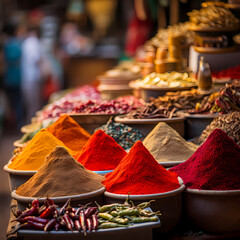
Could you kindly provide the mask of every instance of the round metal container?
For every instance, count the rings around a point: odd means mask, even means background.
[[[115,116],[115,121],[121,123],[125,124],[140,131],[143,135],[145,138],[159,122],[164,122],[174,129],[183,137],[184,135],[184,122],[185,118],[183,117],[178,117],[170,119],[165,118],[145,119],[129,119],[124,116],[117,116],[116,118]]]
[[[205,115],[195,114],[189,115],[191,114],[188,114],[184,116],[186,116],[185,125],[185,138],[188,139],[192,139],[201,135],[202,131],[211,123],[214,118],[218,116],[218,114],[211,114]]]
[[[133,201],[136,205],[145,201],[155,200],[155,201],[151,203],[151,209],[154,211],[161,211],[162,216],[159,216],[162,225],[159,229],[160,232],[165,233],[169,232],[174,229],[175,225],[176,226],[180,219],[182,211],[182,193],[185,189],[185,185],[182,184],[178,189],[171,191],[163,193],[156,194],[138,195],[131,195],[130,194],[129,199]],[[118,202],[119,203],[123,203],[127,199],[128,195],[118,194],[114,194],[107,191],[105,191],[104,196],[104,204],[109,204]],[[178,181],[182,183],[182,180]]]
[[[189,90],[196,86],[194,85],[187,87],[177,87],[173,88],[167,87],[166,88],[162,87],[146,87],[148,86],[143,87],[139,87],[140,94],[144,101],[149,102],[150,102],[150,98],[157,98],[164,95],[168,92],[172,92],[188,90]]]
[[[29,171],[15,170],[8,168],[9,162],[8,164],[4,166],[4,171],[8,173],[8,175],[10,191],[12,191],[19,187],[19,186],[23,184],[31,178],[37,171]]]
[[[186,189],[184,196],[184,204],[186,212],[191,221],[197,226],[204,231],[212,233],[228,233],[240,231],[240,190],[229,190],[222,191],[208,190]]]
[[[70,197],[71,199],[71,206],[76,207],[80,206],[78,205],[80,204],[84,205],[90,202],[94,203],[95,201],[99,204],[102,205],[103,203],[103,194],[105,190],[105,188],[103,187],[95,191],[83,194],[74,195],[58,197],[51,197],[55,204],[59,205],[63,205]],[[17,200],[19,210],[25,210],[26,206],[27,208],[35,198],[36,197],[26,197],[18,195],[15,190],[11,193],[11,195],[13,199]],[[47,196],[44,198],[38,198],[39,202],[42,203],[43,203]]]
[[[104,124],[106,124],[110,117],[115,116],[117,115],[105,114],[99,114],[95,113],[87,114],[80,114],[76,113],[74,114],[69,114],[69,116],[73,118],[78,124],[91,134],[93,134],[95,129],[103,125]]]

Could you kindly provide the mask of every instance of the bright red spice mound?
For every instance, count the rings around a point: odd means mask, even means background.
[[[240,148],[233,140],[228,137],[226,133],[219,129],[215,129],[209,136],[202,146],[200,146],[196,152],[185,162],[174,167],[169,170],[175,172],[183,179],[183,181],[187,188],[205,190],[240,190]]]
[[[79,154],[75,156],[75,159],[79,162],[86,168],[90,170],[95,171],[113,170],[125,156],[127,154],[123,148],[111,137],[101,130],[97,130],[89,139],[88,141]]]
[[[112,172],[107,174],[105,180],[102,181],[107,191],[112,193],[123,194],[127,194],[129,193],[133,195],[162,193],[170,191],[176,189],[180,187],[180,185],[177,178],[177,174],[170,172],[160,165],[153,157],[148,150],[144,146],[141,141],[137,141],[133,146],[128,154],[122,160],[115,170]]]

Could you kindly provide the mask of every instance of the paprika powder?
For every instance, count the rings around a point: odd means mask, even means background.
[[[177,174],[167,170],[158,163],[144,146],[141,141],[137,141],[133,146],[130,151],[122,160],[113,172],[107,174],[102,182],[108,192],[119,194],[129,194],[134,195],[151,194],[162,193],[174,190],[180,187]]]
[[[94,171],[114,170],[116,167],[122,159],[127,154],[123,148],[111,137],[101,130],[97,130],[89,139],[87,143],[83,148],[81,152],[75,156],[75,159],[88,169]]]
[[[205,142],[198,149],[187,161],[176,166],[170,169],[170,171],[175,172],[182,178],[186,187],[191,189],[208,190],[240,190],[240,147],[230,138],[229,138],[225,132],[219,129],[215,129],[209,136]]]

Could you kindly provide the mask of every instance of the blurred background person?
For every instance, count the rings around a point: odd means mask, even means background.
[[[22,56],[21,60],[22,78],[22,91],[24,99],[24,103],[26,111],[26,120],[28,123],[31,122],[31,118],[36,115],[34,114],[42,107],[41,94],[42,77],[41,68],[41,46],[38,35],[38,29],[35,27],[30,27],[28,30],[27,35],[22,45]]]
[[[5,63],[4,86],[11,108],[10,115],[10,119],[11,123],[17,123],[17,127],[19,128],[23,125],[24,121],[23,107],[21,89],[21,40],[17,36],[17,31],[18,27],[15,23],[11,22],[5,26],[4,30],[6,34],[6,38],[3,45],[3,50]]]

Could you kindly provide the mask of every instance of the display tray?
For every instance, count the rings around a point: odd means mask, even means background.
[[[200,47],[194,46],[194,50],[197,52],[202,53],[225,53],[239,51],[240,47],[240,46],[234,46],[223,48],[218,48],[204,47]]]
[[[141,240],[148,239],[152,239],[152,228],[161,227],[160,219],[156,222],[138,223],[124,227],[115,228],[107,229],[99,229],[95,231],[88,232],[85,237],[83,231],[80,232],[76,231],[63,231],[65,230],[56,231],[54,230],[47,232],[36,230],[18,230],[17,237],[21,237],[24,239],[30,239],[31,237],[35,239],[50,239],[48,240],[57,239],[69,239],[73,240],[78,239],[87,239],[85,240],[94,239],[100,239],[100,240],[104,239],[108,240],[113,239],[118,240],[122,239],[127,240],[137,239]],[[148,209],[152,208],[145,208]]]

